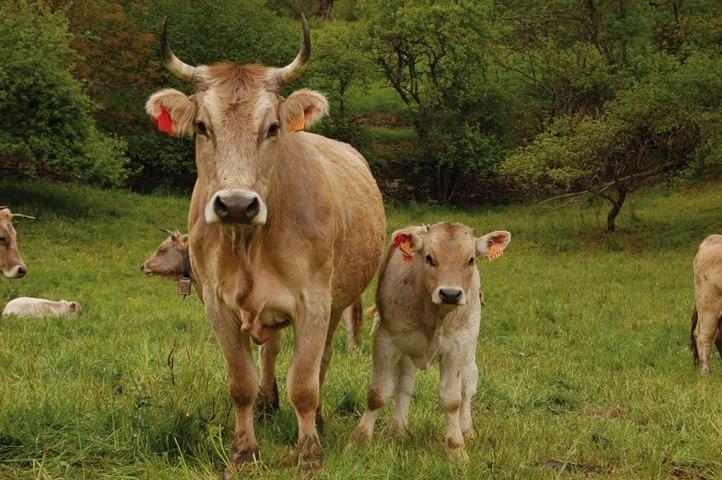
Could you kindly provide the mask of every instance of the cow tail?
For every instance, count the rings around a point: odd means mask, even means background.
[[[693,360],[695,365],[699,365],[699,356],[695,336],[695,331],[698,321],[698,313],[696,305],[695,305],[692,316],[691,321],[690,346],[693,356]]]
[[[352,335],[355,345],[359,345],[361,340],[363,327],[363,309],[361,297],[358,297],[352,306]]]

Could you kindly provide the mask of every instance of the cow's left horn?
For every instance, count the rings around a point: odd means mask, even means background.
[[[303,30],[303,37],[299,51],[293,62],[286,66],[281,68],[277,68],[274,72],[274,87],[279,90],[284,86],[289,84],[299,77],[305,70],[309,61],[311,49],[311,44],[309,28],[305,15],[302,12],[301,19]]]
[[[15,213],[17,214],[12,214],[12,218],[21,218],[32,219],[36,219],[36,217],[22,214],[19,214]]]
[[[179,60],[174,54],[171,49],[168,37],[168,18],[164,17],[161,28],[161,39],[160,37],[161,56],[168,70],[180,78],[189,82],[193,83],[196,71],[196,67],[189,65]]]

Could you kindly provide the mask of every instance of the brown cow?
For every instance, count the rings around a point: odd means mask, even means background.
[[[692,318],[691,339],[691,346],[694,360],[696,365],[701,364],[701,374],[709,374],[709,358],[712,341],[714,340],[721,357],[722,357],[722,333],[720,329],[722,317],[722,235],[709,235],[700,245],[695,256],[693,264],[695,292],[695,304]]]
[[[433,226],[416,226],[395,232],[380,271],[376,297],[379,319],[373,341],[373,371],[369,388],[366,409],[351,438],[350,444],[362,443],[371,438],[378,413],[393,393],[395,397],[395,410],[391,423],[390,434],[402,437],[406,431],[408,411],[417,369],[427,369],[434,361],[440,364],[439,399],[446,418],[446,445],[449,456],[462,461],[468,460],[463,441],[474,434],[471,415],[471,400],[476,391],[477,381],[476,350],[480,324],[480,278],[476,263],[477,255],[489,255],[490,260],[501,254],[511,240],[510,232],[496,231],[475,239],[471,229],[461,224],[440,223]]]
[[[17,247],[17,235],[12,222],[12,218],[35,218],[26,215],[18,214],[13,214],[7,206],[0,206],[0,270],[5,278],[16,279],[25,276],[27,272],[27,268]]]
[[[188,240],[188,235],[163,229],[160,230],[168,234],[168,237],[163,241],[154,254],[145,261],[141,267],[141,271],[148,276],[156,275],[179,282],[179,293],[185,295],[190,294],[190,290],[184,290],[188,284],[187,282],[192,283],[198,292],[198,287],[193,278],[191,267]]]
[[[145,108],[160,130],[176,136],[195,136],[198,178],[193,192],[189,214],[189,234],[192,270],[201,290],[206,313],[226,360],[236,422],[231,461],[235,466],[258,459],[259,452],[253,425],[252,407],[256,398],[258,381],[248,342],[276,341],[281,329],[291,324],[295,334],[294,351],[287,378],[287,391],[298,420],[297,460],[300,468],[317,468],[324,462],[315,423],[320,394],[331,353],[331,339],[343,311],[365,290],[378,265],[384,244],[385,218],[381,195],[364,158],[352,146],[304,131],[329,110],[324,95],[304,88],[282,98],[279,91],[300,76],[307,65],[310,53],[310,37],[306,21],[303,17],[303,42],[295,61],[283,68],[223,63],[210,66],[191,66],[180,61],[169,48],[166,20],[160,33],[164,62],[171,71],[196,87],[192,97],[175,90],[161,90],[150,97]]]

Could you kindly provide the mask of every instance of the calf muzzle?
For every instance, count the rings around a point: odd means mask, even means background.
[[[266,222],[267,212],[267,208],[265,204],[258,194],[251,191],[236,189],[217,191],[206,206],[205,213],[205,218],[208,223],[219,223],[249,225],[261,225]]]
[[[448,287],[438,288],[438,296],[442,304],[456,305],[463,304],[465,299],[463,293],[462,289],[458,288]]]

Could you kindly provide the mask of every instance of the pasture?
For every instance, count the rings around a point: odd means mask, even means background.
[[[505,256],[491,264],[479,261],[486,300],[478,348],[479,390],[472,407],[478,436],[468,443],[469,465],[450,464],[443,451],[443,415],[436,400],[437,369],[420,373],[410,412],[410,437],[392,442],[385,431],[391,408],[383,410],[373,442],[351,453],[343,450],[365,401],[370,365],[370,318],[360,349],[346,354],[342,326],[337,333],[334,356],[321,400],[327,426],[321,438],[327,461],[317,478],[370,479],[419,478],[714,478],[722,475],[722,395],[722,364],[714,353],[711,376],[703,379],[693,367],[688,347],[692,291],[691,261],[697,244],[709,233],[722,231],[722,191],[717,183],[691,189],[659,188],[632,197],[620,216],[618,233],[602,234],[605,207],[588,206],[552,211],[536,206],[455,209],[425,205],[387,206],[388,232],[407,225],[455,219],[483,232],[507,228],[514,236]],[[26,279],[0,282],[0,307],[18,295],[80,301],[84,313],[77,319],[31,321],[8,318],[0,321],[0,479],[217,479],[229,450],[233,423],[224,362],[196,297],[180,298],[173,282],[141,275],[140,265],[165,237],[156,227],[185,229],[188,200],[46,183],[0,182],[3,201],[19,212],[38,215],[38,221],[16,221],[20,247],[30,271]],[[281,412],[255,423],[263,463],[245,470],[240,478],[286,478],[295,474],[296,418],[284,394],[291,332],[287,330],[280,362]],[[364,295],[364,305],[372,303],[371,288]]]

